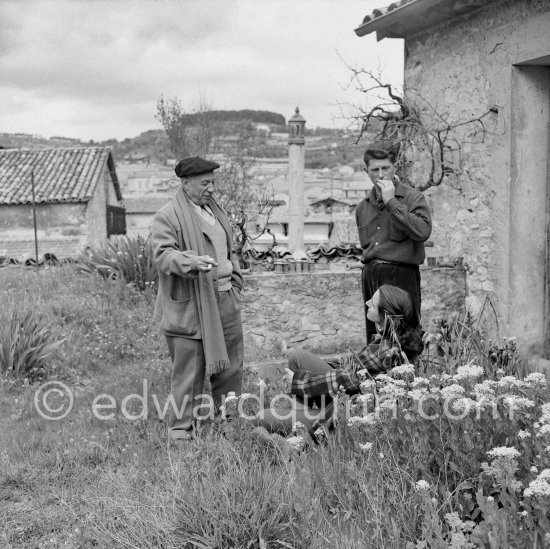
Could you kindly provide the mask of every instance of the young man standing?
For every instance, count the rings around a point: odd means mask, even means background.
[[[399,149],[399,145],[387,140],[379,140],[369,145],[364,155],[366,171],[374,185],[365,199],[360,202],[356,209],[356,219],[362,251],[362,289],[364,302],[370,300],[378,288],[384,284],[394,285],[408,291],[417,309],[420,313],[421,299],[419,265],[423,263],[425,256],[424,242],[428,239],[431,233],[431,217],[425,197],[418,191],[401,183],[395,174],[395,162]],[[365,312],[367,344],[376,330],[374,324],[366,318],[367,307]]]

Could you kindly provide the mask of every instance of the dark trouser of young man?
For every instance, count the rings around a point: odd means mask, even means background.
[[[420,314],[421,301],[420,278],[419,266],[384,261],[375,259],[364,264],[362,271],[362,290],[363,296],[366,327],[366,344],[370,342],[373,335],[376,334],[376,325],[367,318],[367,308],[365,303],[370,300],[378,288],[384,284],[388,284],[396,286],[408,292],[418,313]]]

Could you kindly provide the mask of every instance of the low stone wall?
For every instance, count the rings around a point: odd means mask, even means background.
[[[344,351],[351,347],[356,349],[365,344],[364,312],[361,293],[360,270],[334,270],[300,274],[277,274],[267,273],[245,276],[245,288],[242,298],[242,309],[245,338],[245,362],[254,363],[282,359],[290,348],[308,349],[318,354],[327,355]],[[434,321],[447,317],[452,313],[463,313],[465,300],[465,271],[461,268],[427,268],[421,268],[423,305],[422,310],[424,327],[428,330]]]

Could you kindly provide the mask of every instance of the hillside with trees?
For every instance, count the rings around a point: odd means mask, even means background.
[[[88,141],[60,136],[53,136],[49,138],[34,134],[14,133],[0,133],[0,148],[51,148],[89,146],[107,146],[111,148],[116,162],[126,161],[135,162],[147,162],[164,165],[174,158],[174,153],[171,149],[169,137],[164,129],[150,129],[136,136],[120,140],[114,139],[99,141]],[[325,128],[306,128],[306,168],[332,167],[339,164],[348,164],[361,157],[362,144],[358,145],[341,130]],[[273,132],[286,132],[286,121],[283,115],[269,111],[245,109],[246,110],[208,110],[208,119],[221,127],[220,134],[228,146],[241,135],[244,127],[254,134],[255,124],[267,124]],[[258,131],[256,137],[259,156],[279,158],[286,157],[288,153],[286,140],[275,142],[267,140],[264,132]],[[181,122],[187,127],[200,125],[204,113],[179,113]]]

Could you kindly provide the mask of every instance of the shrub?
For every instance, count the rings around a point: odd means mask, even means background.
[[[34,378],[42,373],[48,360],[57,348],[64,340],[53,341],[53,336],[51,326],[41,314],[30,308],[19,309],[15,306],[10,306],[3,312],[0,327],[0,370],[3,375],[12,375]]]
[[[86,250],[79,259],[78,268],[83,272],[97,272],[107,278],[121,278],[142,292],[149,288],[156,290],[158,285],[158,274],[156,266],[153,260],[153,252],[152,245],[149,239],[145,239],[141,236],[134,237],[120,236],[112,240],[106,240],[102,247]]]

